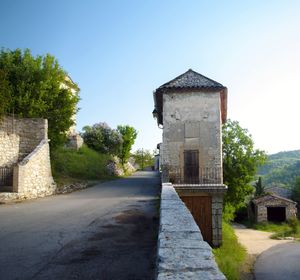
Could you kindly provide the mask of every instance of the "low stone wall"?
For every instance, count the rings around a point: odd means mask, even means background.
[[[21,197],[26,198],[34,198],[41,197],[54,194],[56,190],[56,186],[53,179],[51,171],[50,157],[49,152],[49,145],[48,140],[42,140],[39,145],[35,148],[33,152],[23,159],[19,164],[14,167],[13,187],[13,191],[19,193]]]
[[[208,280],[212,279],[216,280],[227,279],[219,270],[214,259],[211,248],[207,242],[203,241],[202,235],[191,214],[179,197],[171,183],[163,183],[161,197],[160,220],[160,227],[158,241],[157,280],[173,279],[203,279]]]

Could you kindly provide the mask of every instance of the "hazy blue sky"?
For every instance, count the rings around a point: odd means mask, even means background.
[[[125,0],[113,1],[84,1],[0,0],[0,46],[11,49],[20,48],[30,48],[34,54],[44,54],[49,53],[55,56],[59,62],[81,89],[80,110],[77,123],[79,131],[85,125],[105,121],[112,127],[122,124],[130,124],[140,132],[134,149],[145,148],[153,150],[157,143],[161,141],[161,131],[152,117],[153,101],[152,93],[156,88],[190,68],[227,86],[229,99],[228,110],[229,118],[239,121],[243,127],[248,128],[254,139],[257,147],[270,152],[285,150],[300,149],[300,87],[300,1],[220,1],[190,1],[186,0],[160,1]]]

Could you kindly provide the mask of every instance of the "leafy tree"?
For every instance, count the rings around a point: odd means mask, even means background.
[[[93,126],[86,126],[83,128],[84,132],[82,136],[86,144],[91,148],[101,153],[107,154],[106,153],[114,155],[119,155],[122,147],[123,142],[122,135],[116,130],[111,128],[104,122],[94,124]]]
[[[255,184],[255,196],[258,197],[264,194],[265,193],[265,189],[263,185],[262,184],[262,179],[260,176]]]
[[[122,136],[123,142],[119,156],[121,160],[122,164],[126,163],[128,160],[130,156],[130,152],[135,140],[137,136],[137,131],[132,127],[128,125],[123,125],[125,126],[119,125],[117,128],[117,129]]]
[[[233,205],[237,209],[243,206],[244,204],[245,197],[253,192],[253,188],[250,184],[256,173],[258,166],[264,163],[266,156],[265,152],[259,150],[254,148],[254,143],[251,136],[246,129],[241,128],[241,127],[237,121],[228,120],[226,124],[223,125],[223,135],[222,139],[223,143],[223,171],[224,183],[229,187],[225,197],[225,203]]]
[[[7,109],[9,106],[11,94],[11,89],[7,80],[7,76],[6,72],[2,69],[0,69],[0,101],[1,99],[0,106],[0,118],[5,114]]]
[[[146,167],[153,166],[154,164],[154,154],[152,153],[148,150],[138,149],[132,156],[134,157],[135,161],[135,163],[139,165],[141,170],[142,170]]]
[[[298,203],[298,208],[300,204],[300,176],[299,176],[297,177],[296,177],[293,189],[292,190],[292,199]]]
[[[29,49],[22,51],[18,49],[13,51],[1,49],[0,54],[0,95],[1,99],[0,112],[2,116],[6,114],[14,114],[21,117],[29,117],[44,118],[48,119],[50,144],[53,147],[63,143],[66,139],[66,133],[70,127],[74,122],[71,117],[76,113],[76,106],[79,100],[78,92],[79,88],[74,84],[66,79],[67,74],[61,67],[53,56],[49,55],[33,57]],[[70,92],[73,88],[76,92],[74,93]]]

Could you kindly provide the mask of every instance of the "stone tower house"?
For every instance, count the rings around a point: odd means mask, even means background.
[[[162,182],[171,182],[192,213],[201,230],[203,236],[205,240],[216,246],[220,245],[222,238],[221,223],[223,195],[227,187],[223,185],[222,166],[222,144],[221,125],[226,121],[227,107],[227,88],[220,84],[190,69],[181,75],[159,87],[154,93],[155,108],[153,112],[157,119],[158,125],[163,127],[163,140],[160,150],[161,156]]]

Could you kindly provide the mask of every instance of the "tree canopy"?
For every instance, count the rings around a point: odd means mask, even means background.
[[[50,144],[53,147],[60,145],[66,140],[66,133],[70,127],[74,122],[71,117],[76,113],[76,106],[79,100],[78,92],[80,91],[77,85],[66,79],[67,74],[58,63],[56,59],[49,54],[42,56],[39,55],[34,57],[28,49],[22,51],[19,49],[13,50],[6,50],[2,49],[0,53],[0,96],[1,100],[0,111],[0,116],[8,114],[14,114],[20,117],[44,118],[48,119]]]
[[[298,208],[300,204],[300,176],[299,176],[297,177],[296,177],[293,188],[292,189],[292,199],[298,203]]]
[[[257,197],[261,196],[265,194],[265,189],[262,183],[262,177],[259,177],[257,181],[254,186],[255,188],[255,197]]]
[[[151,153],[149,150],[139,149],[137,151],[132,154],[132,155],[134,159],[136,164],[138,164],[141,170],[142,170],[146,167],[153,166],[154,164],[154,153]]]
[[[223,167],[224,183],[229,187],[225,197],[225,203],[233,205],[237,209],[244,205],[245,197],[253,192],[253,188],[250,183],[253,180],[259,166],[266,160],[266,156],[265,152],[254,148],[254,143],[247,129],[242,128],[237,121],[228,120],[223,126]]]
[[[130,156],[130,152],[133,145],[137,136],[137,131],[132,127],[128,125],[123,125],[125,126],[119,125],[117,128],[117,129],[122,136],[123,143],[120,151],[119,156],[123,164],[127,162]]]
[[[104,122],[94,124],[93,126],[84,126],[82,136],[85,143],[91,148],[101,153],[108,153],[114,155],[118,155],[120,154],[123,142],[122,136],[118,130],[112,129]]]

